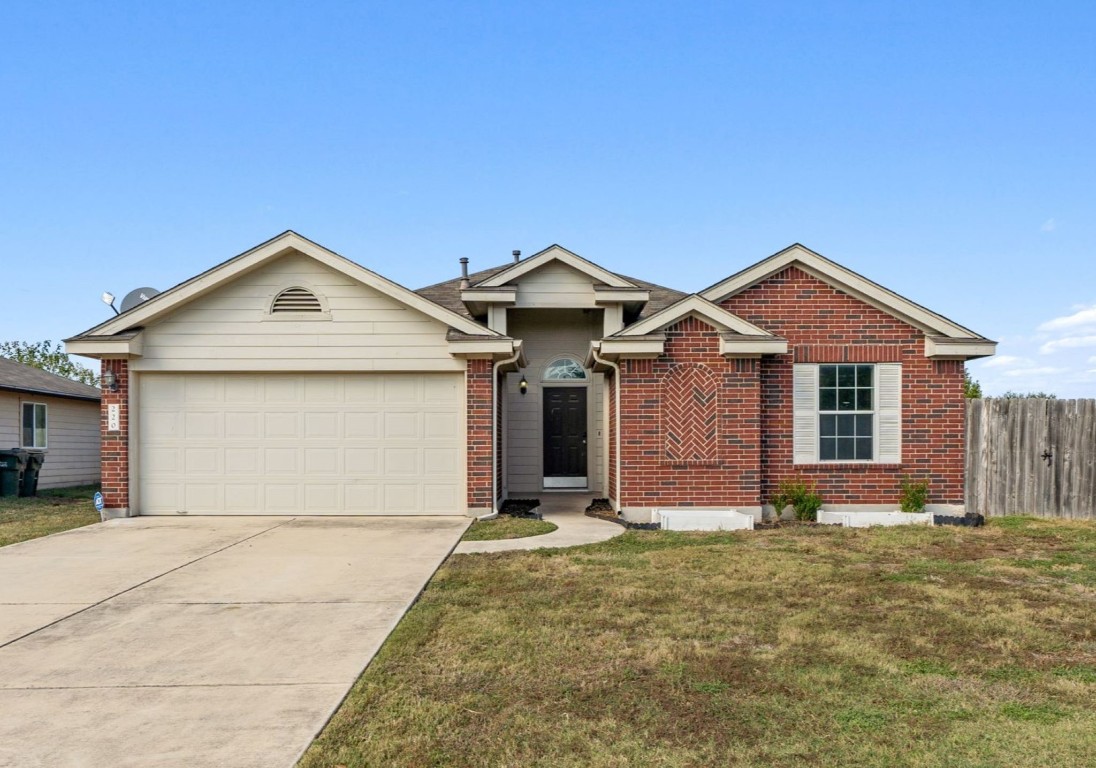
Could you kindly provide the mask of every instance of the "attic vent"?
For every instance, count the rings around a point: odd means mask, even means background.
[[[322,306],[317,296],[307,289],[299,287],[292,287],[283,291],[274,299],[271,310],[272,313],[291,312],[322,312]]]

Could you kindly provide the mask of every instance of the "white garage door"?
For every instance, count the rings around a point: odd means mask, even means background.
[[[139,510],[141,514],[336,514],[359,515],[464,513],[462,424],[463,378],[460,374],[186,374],[142,374],[139,378]]]

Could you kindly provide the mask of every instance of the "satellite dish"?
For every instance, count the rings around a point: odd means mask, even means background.
[[[120,312],[125,312],[152,298],[161,292],[151,287],[144,287],[130,291],[123,299],[121,303]]]

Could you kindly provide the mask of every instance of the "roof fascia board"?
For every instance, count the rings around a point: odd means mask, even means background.
[[[595,304],[634,303],[646,303],[650,297],[650,292],[646,290],[618,289],[611,288],[607,289],[595,287]]]
[[[501,286],[547,264],[552,261],[559,261],[587,275],[597,281],[613,288],[638,288],[638,286],[607,270],[557,245],[553,245],[548,248],[493,275],[474,287],[494,287]]]
[[[66,353],[97,359],[128,359],[141,357],[143,353],[143,335],[139,333],[121,335],[117,337],[93,337],[87,338],[75,337],[64,341]]]
[[[718,330],[729,331],[749,336],[774,337],[770,332],[748,322],[697,294],[692,294],[618,333],[620,337],[645,335],[654,331],[661,330],[690,315],[695,315],[715,326]]]
[[[997,342],[986,340],[973,340],[926,336],[924,356],[933,359],[961,359],[966,360],[993,356],[996,351]]]
[[[473,321],[430,301],[407,289],[291,231],[260,245],[157,296],[133,309],[79,335],[107,335],[148,323],[236,278],[294,250],[312,258],[349,277],[390,296],[400,302],[447,325],[469,333],[492,333]]]
[[[916,327],[924,332],[955,338],[980,339],[979,335],[822,256],[798,244],[796,244],[700,292],[705,299],[717,303],[768,278],[789,266],[796,265],[812,276]]]
[[[475,288],[463,289],[461,292],[461,298],[463,302],[498,303],[516,303],[516,289],[507,287],[499,289],[494,288],[488,289],[477,287]]]
[[[786,339],[775,337],[764,339],[736,334],[720,334],[720,354],[725,357],[758,357],[762,355],[771,355],[786,354],[788,350],[788,343]]]
[[[600,353],[606,357],[616,357],[628,359],[635,359],[656,358],[664,353],[665,345],[665,338],[661,333],[643,337],[608,337],[601,340]]]

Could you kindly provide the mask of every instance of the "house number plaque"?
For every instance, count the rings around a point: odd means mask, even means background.
[[[120,404],[108,404],[107,413],[108,427],[108,431],[120,431]]]

